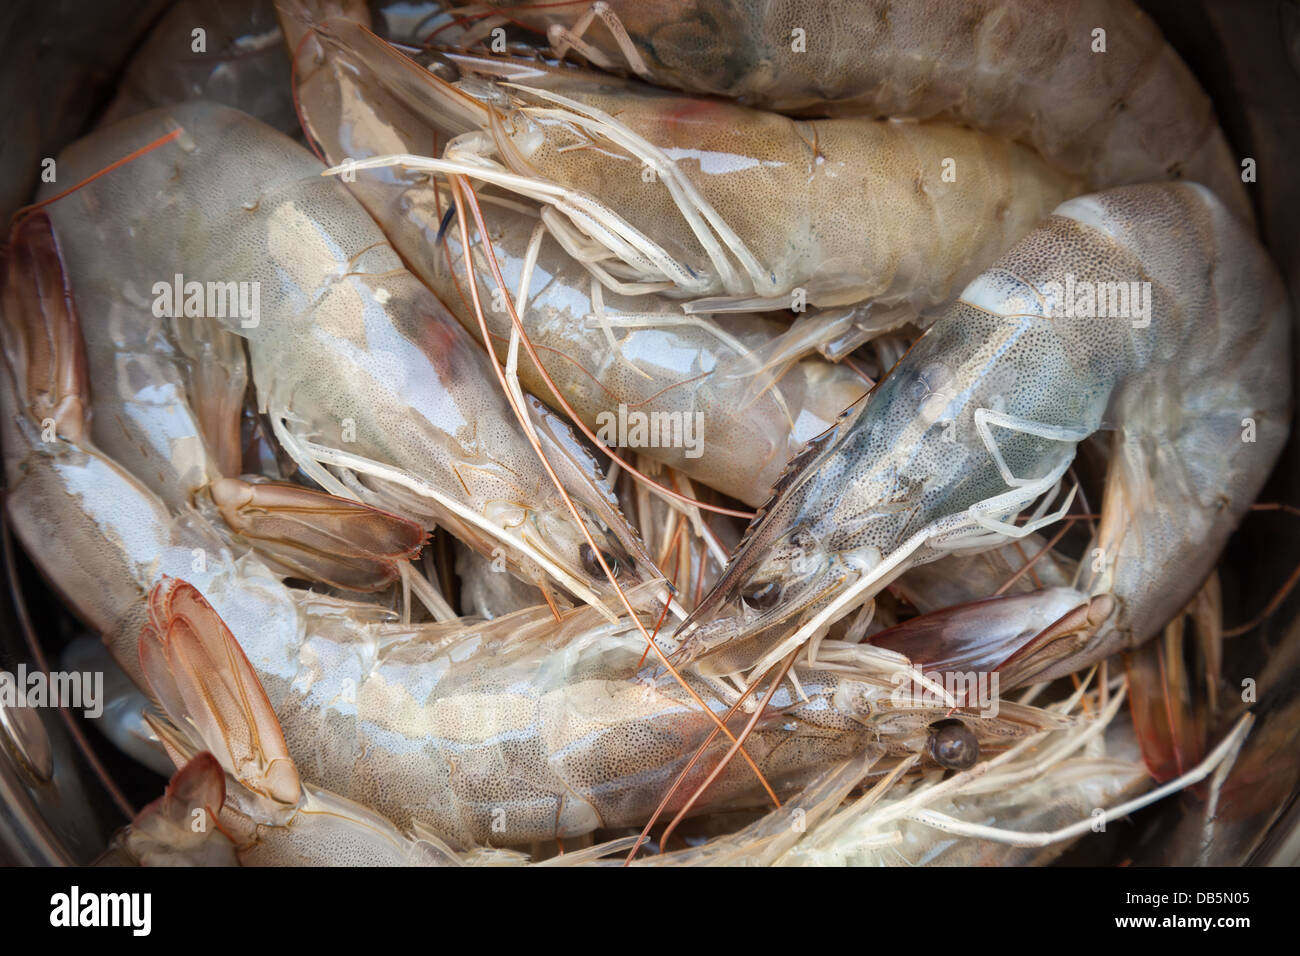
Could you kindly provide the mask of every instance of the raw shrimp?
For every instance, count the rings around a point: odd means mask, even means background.
[[[39,213],[21,224],[5,290],[3,334],[10,374],[4,391],[9,517],[41,568],[96,630],[137,684],[176,699],[167,680],[183,684],[187,726],[205,729],[203,746],[232,754],[249,739],[236,733],[220,740],[212,730],[252,721],[248,695],[229,695],[230,662],[246,658],[283,730],[287,754],[306,781],[381,814],[402,829],[425,826],[458,848],[488,841],[509,844],[641,822],[715,724],[674,679],[639,664],[647,648],[634,621],[611,622],[594,607],[570,611],[558,622],[545,604],[486,624],[386,625],[387,611],[286,588],[251,554],[235,558],[199,513],[172,516],[155,495],[88,443],[84,372],[76,316],[51,280],[60,275],[48,222]],[[826,644],[822,668],[797,668],[798,685],[784,681],[747,744],[765,775],[784,791],[869,747],[908,753],[923,745],[928,725],[961,701],[897,698],[894,676],[909,672],[906,658],[887,650]],[[986,747],[1054,725],[1051,716],[1007,704],[996,717],[962,706],[958,711]],[[762,800],[755,776],[740,764],[727,766],[700,809]],[[734,689],[687,676],[687,684],[717,712],[741,702]],[[134,654],[145,625],[179,643],[176,653]],[[686,780],[694,784],[716,764],[726,741],[718,741]],[[184,627],[175,626],[175,588],[189,595]],[[166,576],[196,583],[158,587]],[[289,785],[278,796],[297,800]]]
[[[83,211],[82,223],[115,261],[97,271],[117,278],[156,311],[174,311],[181,284],[220,278],[219,289],[239,289],[241,307],[207,309],[187,284],[183,294],[200,314],[247,339],[259,398],[285,451],[324,490],[428,523],[437,521],[486,554],[498,554],[535,584],[553,580],[584,600],[612,590],[585,537],[546,474],[495,384],[486,356],[420,282],[406,271],[373,222],[340,184],[319,176],[320,166],[306,151],[245,114],[206,104],[186,104],[136,117],[71,146],[59,163],[80,179],[180,124],[183,138],[138,158],[59,200]],[[618,557],[629,582],[660,577],[623,520],[592,459],[551,417],[536,427],[600,551]]]
[[[114,99],[98,123],[108,126],[134,114],[188,100],[217,102],[249,113],[290,136],[298,130],[290,87],[290,65],[270,0],[179,0],[170,7],[131,59]]]
[[[793,462],[720,582],[679,632],[683,659],[697,659],[706,672],[727,673],[780,659],[799,643],[882,588],[906,569],[955,550],[986,548],[1035,531],[1064,514],[1069,504],[1045,516],[1082,440],[1101,429],[1114,430],[1100,523],[1082,567],[1075,606],[1040,635],[1032,659],[1017,661],[1022,680],[1056,677],[1147,639],[1172,617],[1209,572],[1229,534],[1255,498],[1285,439],[1289,417],[1289,316],[1282,285],[1259,244],[1206,188],[1191,183],[1126,187],[1070,201],[971,285],[867,399]],[[981,615],[971,614],[968,633],[977,642]],[[1060,601],[1059,589],[1045,589],[1046,601]],[[1038,500],[1024,525],[1014,520]]]
[[[244,547],[252,546],[287,574],[361,591],[381,590],[398,576],[405,560],[420,552],[425,533],[419,524],[360,503],[289,483],[240,480],[240,434],[247,375],[242,339],[203,317],[162,315],[140,291],[148,281],[148,270],[122,250],[121,258],[131,271],[104,273],[96,267],[102,255],[100,231],[86,227],[86,210],[94,207],[93,185],[85,197],[68,196],[45,207],[82,322],[90,389],[97,399],[91,431],[95,446],[144,482],[173,513],[197,507]],[[426,601],[445,618],[455,614],[433,595]]]
[[[591,608],[578,608],[557,624],[544,606],[478,625],[362,626],[335,615],[311,620],[291,668],[255,668],[303,778],[379,812],[399,826],[425,825],[457,848],[486,843],[506,845],[585,834],[597,828],[636,825],[648,820],[663,791],[715,726],[674,680],[638,667],[645,644],[632,622],[607,623]],[[808,779],[861,752],[907,753],[923,745],[929,724],[952,709],[943,700],[899,699],[891,676],[907,664],[903,657],[876,649],[834,646],[826,654],[838,664],[798,670],[798,688],[784,681],[745,744],[768,780],[782,792],[796,792]],[[1006,703],[996,716],[959,708],[984,748],[997,748],[1020,736],[1060,725],[1059,719]],[[701,808],[751,805],[763,799],[751,770],[736,762],[714,782]],[[687,676],[697,693],[719,714],[737,697],[734,691]],[[717,763],[728,742],[718,739],[686,778],[689,785],[698,783]],[[275,652],[252,630],[238,637],[253,663]],[[209,624],[192,619],[200,639],[210,641],[221,621],[213,615]],[[213,680],[201,671],[180,679]]]
[[[749,400],[745,394],[756,373],[745,374],[743,356],[774,338],[780,326],[758,316],[686,317],[673,302],[651,294],[634,298],[604,292],[590,275],[545,234],[536,209],[483,196],[493,250],[513,295],[526,295],[518,313],[551,378],[588,427],[609,444],[628,444],[645,454],[746,503],[761,503],[790,457],[865,392],[864,380],[850,369],[814,359],[791,363],[770,390]],[[358,31],[357,42],[369,45],[353,52],[326,31],[319,37],[319,55],[310,42],[302,45],[299,94],[305,126],[333,164],[380,154],[427,149],[441,133],[438,111],[393,93],[383,82],[358,83],[355,77],[368,75],[365,53],[379,41]],[[477,338],[479,323],[468,298],[462,244],[458,231],[442,229],[449,196],[422,176],[393,169],[362,170],[348,186],[374,216],[402,257]],[[483,311],[502,361],[506,360],[512,324],[504,307]],[[526,360],[519,367],[520,382],[535,395],[547,397],[547,386],[534,365]],[[474,246],[479,287],[495,289],[477,236]],[[728,375],[719,368],[729,362],[738,368]]]
[[[648,81],[698,93],[721,95],[764,108],[815,115],[861,115],[954,121],[1014,137],[1097,188],[1179,178],[1207,185],[1238,215],[1249,221],[1252,214],[1240,170],[1200,84],[1147,15],[1130,0],[946,0],[901,4],[880,0],[854,0],[833,4],[796,0],[606,0],[600,3],[502,0],[485,6],[500,8],[504,19],[547,33],[556,52],[577,50],[598,66],[632,68]]]
[[[922,309],[945,301],[1082,184],[1050,167],[1030,150],[1004,138],[953,126],[850,119],[799,121],[719,101],[692,99],[604,75],[532,62],[457,55],[452,59],[462,78],[452,83],[420,67],[358,26],[341,19],[306,25],[292,0],[281,0],[282,22],[289,40],[309,27],[363,56],[371,74],[457,136],[439,160],[400,157],[411,168],[468,173],[549,205],[548,223],[565,245],[614,292],[670,291],[679,296],[712,297],[692,305],[696,311],[782,309],[804,304],[831,306],[862,302]],[[343,166],[349,171],[399,160],[380,158]]]

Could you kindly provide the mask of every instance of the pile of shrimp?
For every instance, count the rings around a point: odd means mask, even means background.
[[[721,0],[368,4],[354,0],[181,0],[154,26],[97,127],[57,156],[55,172],[9,227],[1,308],[7,524],[92,637],[71,644],[64,663],[116,673],[114,719],[96,724],[121,749],[172,781],[105,850],[108,863],[523,865],[1044,864],[1141,807],[1191,788],[1216,807],[1238,762],[1257,767],[1250,706],[1231,699],[1216,561],[1263,487],[1289,433],[1290,318],[1281,281],[1255,234],[1248,182],[1195,78],[1131,0],[925,2]]]

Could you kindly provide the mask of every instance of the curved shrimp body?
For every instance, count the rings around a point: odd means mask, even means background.
[[[711,655],[707,670],[736,671],[845,612],[907,568],[953,550],[988,547],[1031,532],[1064,512],[1043,516],[1081,441],[1101,429],[1112,430],[1112,450],[1099,527],[1081,589],[1090,598],[1081,622],[1056,636],[1037,676],[1057,676],[1147,639],[1182,606],[1212,566],[1226,538],[1260,489],[1286,437],[1289,405],[1289,318],[1282,287],[1262,247],[1209,191],[1196,184],[1126,187],[1070,201],[971,285],[870,396],[796,461],[751,529],[726,574],[686,626],[687,656]],[[1024,525],[1014,519],[1039,500]]]
[[[418,821],[457,846],[504,845],[583,834],[601,827],[639,825],[649,818],[662,795],[715,725],[671,678],[635,680],[645,642],[630,624],[611,625],[582,610],[558,627],[544,607],[471,628],[432,626],[415,633],[396,627],[311,627],[292,671],[260,675],[304,778],[373,808],[402,827]],[[839,684],[833,674],[801,674],[810,701],[801,703],[785,694],[745,746],[770,782],[783,790],[797,787],[806,776],[865,747],[875,735],[865,726],[830,705]],[[763,794],[751,770],[741,764],[729,768],[710,790],[706,806],[762,804]],[[725,738],[710,747],[689,780],[697,785],[727,750]],[[715,692],[696,680],[695,688],[717,710],[725,707]],[[249,656],[257,660],[258,636],[249,634]]]
[[[905,124],[859,119],[801,121],[716,100],[692,98],[577,69],[549,69],[530,61],[456,56],[461,78],[453,83],[422,69],[357,26],[335,18],[312,26],[318,35],[352,49],[396,95],[419,98],[419,111],[456,135],[444,158],[498,172],[477,177],[546,201],[560,212],[549,222],[570,248],[597,264],[603,280],[615,291],[664,289],[678,296],[714,296],[698,309],[789,308],[796,291],[805,304],[832,306],[867,301],[924,308],[946,300],[1081,184],[1051,168],[1028,149],[996,136],[952,126]]]
[[[1002,139],[955,127],[849,119],[800,121],[719,101],[687,98],[594,76],[573,77],[559,71],[523,81],[528,89],[507,120],[513,130],[505,156],[515,171],[536,170],[554,182],[592,195],[662,247],[688,274],[674,279],[679,287],[701,295],[782,297],[785,308],[793,290],[800,287],[811,305],[834,306],[869,300],[883,304],[905,302],[920,309],[946,300],[1078,186],[1026,150]],[[646,182],[645,157],[610,151],[609,131],[577,123],[580,113],[556,115],[544,96],[528,95],[535,90],[556,93],[609,117],[653,146],[693,186],[736,238],[720,237],[738,261],[736,268],[719,266],[691,222],[684,217],[666,182]]]
[[[320,176],[320,165],[298,146],[244,114],[205,104],[188,104],[134,118],[71,146],[61,162],[76,175],[84,176],[179,124],[185,128],[179,143],[159,147],[59,201],[83,213],[102,249],[111,251],[113,274],[139,298],[152,295],[154,311],[174,309],[194,281],[239,289],[240,309],[225,299],[212,315],[200,297],[196,311],[247,340],[260,401],[287,452],[324,489],[427,522],[440,521],[482,552],[503,554],[522,575],[541,584],[553,579],[587,600],[610,589],[598,564],[583,558],[589,547],[495,385],[486,357],[422,284],[405,269],[376,226],[340,184]],[[624,560],[631,581],[657,577],[590,458],[552,425],[541,429],[570,459],[571,490],[599,548]],[[172,209],[183,197],[202,211],[181,217]],[[345,470],[346,486],[325,464]]]
[[[1194,75],[1163,38],[1154,22],[1130,0],[979,0],[899,4],[878,0],[856,0],[831,5],[804,0],[692,0],[663,3],[640,0],[607,0],[603,5],[621,26],[612,31],[587,15],[591,5],[501,1],[511,20],[548,33],[557,50],[572,49],[573,27],[586,23],[577,48],[605,66],[632,66],[647,80],[692,92],[719,95],[763,108],[820,115],[856,114],[918,119],[944,119],[1011,136],[1097,188],[1179,178],[1208,185],[1238,216],[1249,222],[1251,213],[1239,166]]]
[[[473,626],[454,623],[409,627],[362,622],[332,613],[309,617],[301,643],[287,653],[254,630],[239,636],[302,778],[380,813],[404,830],[427,828],[457,848],[579,836],[600,828],[639,825],[649,819],[670,783],[685,769],[685,791],[668,804],[675,811],[720,762],[729,742],[715,738],[692,768],[687,766],[715,725],[675,679],[639,665],[646,647],[639,631],[626,620],[611,624],[590,607],[569,612],[558,623],[544,606]],[[798,685],[783,683],[747,739],[745,747],[766,779],[781,792],[792,792],[835,765],[865,752],[907,754],[925,745],[927,725],[954,709],[941,700],[900,699],[893,676],[908,665],[902,655],[844,645],[829,650],[837,666],[798,668]],[[982,746],[995,746],[1060,723],[1027,708],[1008,706],[994,716],[960,708]],[[728,764],[709,789],[699,809],[761,805],[764,795],[748,766]],[[716,713],[726,710],[735,693],[689,674],[691,688]]]
[[[159,574],[183,575],[203,588],[224,618],[237,627],[259,627],[287,638],[298,630],[297,613],[284,586],[253,557],[236,558],[204,518],[192,512],[174,516],[148,488],[90,442],[85,362],[72,296],[44,295],[39,313],[21,291],[24,282],[38,280],[47,294],[58,287],[48,280],[59,273],[54,235],[43,215],[25,220],[15,232],[5,285],[3,335],[8,371],[3,388],[5,465],[8,491],[5,504],[11,525],[39,567],[83,620],[103,636],[119,665],[143,687],[135,643],[145,618],[145,596]]]

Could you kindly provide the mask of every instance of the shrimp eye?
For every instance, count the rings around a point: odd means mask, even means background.
[[[975,764],[979,756],[979,744],[973,732],[961,721],[949,718],[930,725],[927,749],[930,755],[939,765],[949,769],[966,770]]]
[[[592,577],[598,580],[605,580],[605,572],[602,568],[595,551],[590,544],[584,542],[580,547],[579,554],[584,569]],[[624,569],[625,564],[609,552],[602,549],[600,554],[615,578],[621,577]],[[629,558],[626,564],[630,569],[631,562]]]
[[[749,607],[757,611],[765,611],[775,606],[780,596],[781,589],[779,584],[774,580],[750,586],[742,594],[742,598]]]

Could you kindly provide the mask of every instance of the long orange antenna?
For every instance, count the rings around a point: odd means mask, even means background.
[[[542,362],[534,345],[524,331],[520,330],[521,342],[560,407],[576,427],[604,454],[623,468],[636,480],[654,489],[660,494],[691,506],[715,513],[749,520],[755,516],[754,512],[729,508],[705,503],[678,492],[651,478],[608,446],[588,427],[565,397]],[[485,254],[495,259],[490,240],[485,233],[480,233]],[[466,249],[466,276],[473,276],[473,265]],[[459,291],[460,285],[453,269],[452,276]],[[489,339],[485,339],[485,346],[492,351],[489,332]],[[503,297],[509,297],[502,288]]]
[[[181,136],[185,132],[181,126],[177,128],[127,155],[106,166],[74,185],[58,193],[39,202],[19,208],[11,217],[11,227],[43,207],[59,200],[118,168]]]
[[[757,766],[724,723],[700,697],[668,659],[647,630],[616,578],[542,451],[522,409],[515,409],[523,428],[545,468],[575,518],[595,557],[618,595],[630,618],[646,641],[678,683],[734,744],[753,771],[777,808],[781,803]],[[472,187],[458,175],[448,176],[455,192],[457,215],[467,266],[470,290],[485,345],[501,385],[514,408],[514,404],[503,369],[499,366],[492,348],[478,291],[477,278],[469,258],[471,245],[465,211],[467,205],[472,213],[486,252],[488,263],[516,330],[526,344],[526,336],[487,236],[488,231]]]
[[[798,653],[797,649],[787,657],[775,679],[738,738],[734,740],[732,747],[687,801],[665,830],[660,840],[660,852],[662,853],[672,832],[699,799],[726,767],[751,733],[759,718],[765,711],[776,691],[784,680]],[[689,773],[704,754],[717,735],[716,728],[697,749],[695,754],[679,774],[664,796],[632,847],[623,865],[629,865],[672,798],[683,784]],[[724,715],[724,720],[729,719],[756,688],[770,670],[750,684]]]

